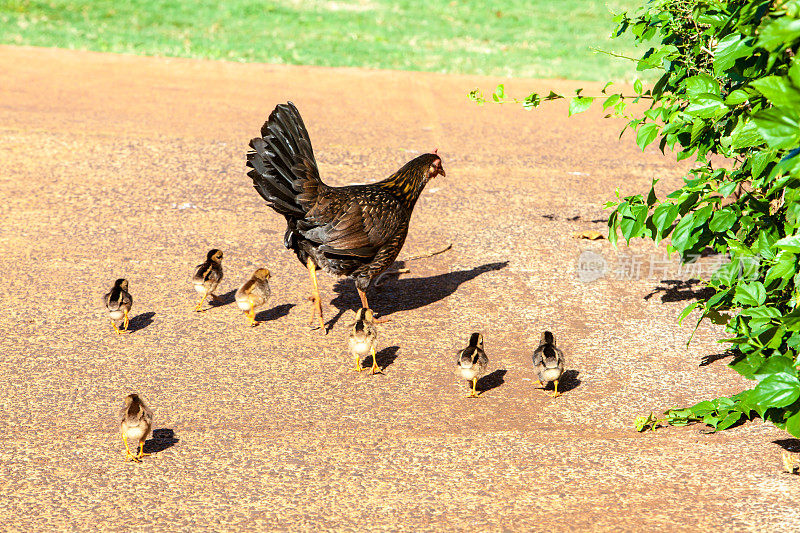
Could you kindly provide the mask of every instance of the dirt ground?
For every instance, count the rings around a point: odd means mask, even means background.
[[[710,275],[710,257],[700,262],[704,272],[682,270],[664,259],[664,247],[641,241],[615,251],[607,241],[576,240],[574,231],[605,230],[603,204],[618,186],[623,193],[645,192],[655,176],[662,192],[678,185],[683,168],[651,148],[643,154],[597,111],[569,119],[563,102],[529,113],[515,106],[475,105],[465,95],[476,86],[491,90],[498,79],[414,73],[277,66],[121,56],[59,50],[0,47],[0,331],[0,520],[8,530],[344,530],[437,531],[796,530],[800,521],[800,478],[780,472],[780,452],[800,449],[800,442],[758,420],[719,434],[705,434],[699,425],[638,435],[632,427],[635,416],[740,391],[747,383],[725,366],[720,329],[703,324],[687,349],[691,325],[677,326],[677,315],[699,289],[686,280]],[[411,271],[369,292],[374,309],[392,319],[379,332],[381,375],[351,372],[345,340],[358,300],[352,281],[320,277],[330,334],[308,330],[308,273],[282,244],[285,222],[257,196],[244,172],[246,147],[276,103],[295,101],[310,132],[323,179],[334,186],[382,179],[417,154],[438,147],[448,176],[431,182],[417,205],[401,259],[452,243],[452,251],[407,263]],[[125,393],[138,391],[155,410],[155,434],[143,464],[125,463],[116,415]],[[542,329],[553,329],[569,360],[563,396],[554,400],[536,386],[530,358]],[[222,304],[201,314],[191,311],[196,298],[188,277],[212,246],[225,250]],[[273,297],[258,328],[249,328],[233,302],[233,291],[259,265],[271,269]],[[467,385],[453,376],[455,353],[475,330],[484,333],[491,374],[479,384],[483,396],[467,400]],[[134,301],[130,336],[114,336],[99,300],[117,277],[128,277]],[[506,92],[575,88],[575,82],[515,80]]]

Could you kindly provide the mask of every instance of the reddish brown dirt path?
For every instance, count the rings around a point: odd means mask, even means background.
[[[642,154],[596,113],[569,119],[561,103],[528,113],[514,106],[475,106],[465,96],[472,87],[492,88],[497,80],[470,77],[143,58],[44,49],[0,48],[0,251],[0,407],[0,519],[6,529],[215,530],[644,530],[790,530],[800,523],[799,479],[779,472],[779,451],[798,444],[781,431],[756,421],[714,436],[693,427],[637,435],[631,427],[637,414],[736,392],[746,384],[720,361],[701,367],[702,358],[719,353],[719,331],[702,325],[689,349],[683,346],[691,327],[677,327],[676,315],[691,299],[690,289],[653,293],[664,279],[689,279],[691,273],[650,272],[650,258],[661,259],[664,250],[641,241],[615,252],[606,241],[575,241],[573,231],[604,230],[602,205],[619,185],[625,193],[645,191],[654,175],[673,188],[682,171],[652,149]],[[335,185],[381,179],[419,152],[438,146],[448,175],[430,184],[416,208],[403,258],[453,241],[451,252],[411,263],[412,272],[370,293],[375,308],[393,319],[379,331],[383,376],[351,373],[344,340],[358,300],[352,282],[321,278],[328,319],[339,316],[327,338],[307,330],[307,273],[282,245],[284,221],[261,202],[244,173],[245,148],[275,104],[289,99],[298,105],[310,131],[324,180]],[[197,315],[188,275],[211,246],[226,251],[222,294],[230,293],[258,265],[272,269],[273,307],[260,327],[251,330],[231,303]],[[149,400],[156,414],[156,453],[139,465],[124,462],[115,416],[124,394],[136,390]],[[534,387],[530,356],[542,328],[555,330],[575,372],[556,401]],[[481,399],[466,400],[467,387],[451,373],[455,352],[475,329],[483,332],[494,380]],[[113,336],[99,304],[100,295],[120,275],[129,278],[134,301],[132,335]],[[625,270],[590,283],[578,279],[577,261],[589,249],[620,269],[626,256],[643,269],[629,281]],[[573,83],[517,81],[508,90],[571,88]]]

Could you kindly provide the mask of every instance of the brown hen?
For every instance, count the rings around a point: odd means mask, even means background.
[[[320,327],[325,331],[322,309],[315,271],[320,268],[332,274],[353,277],[364,308],[370,308],[365,292],[373,279],[390,266],[398,255],[405,241],[413,208],[427,182],[439,174],[445,175],[440,156],[435,153],[424,154],[410,161],[387,179],[372,184],[332,187],[325,185],[320,179],[309,136],[297,108],[290,102],[276,106],[261,130],[261,136],[250,140],[247,162],[255,188],[274,210],[285,216],[287,223],[284,243],[309,270],[313,285],[311,323],[318,314]]]

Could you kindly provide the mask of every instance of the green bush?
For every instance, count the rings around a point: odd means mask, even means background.
[[[691,262],[710,249],[729,258],[707,282],[714,294],[688,305],[679,316],[681,321],[696,310],[697,324],[705,318],[724,325],[730,337],[719,341],[730,345],[734,358],[730,366],[756,385],[731,397],[702,402],[688,408],[667,410],[664,418],[641,417],[635,422],[639,430],[654,429],[662,422],[678,425],[700,421],[719,431],[756,415],[800,438],[800,307],[798,259],[800,250],[800,61],[796,58],[800,37],[800,1],[728,0],[653,0],[632,14],[624,13],[615,18],[617,35],[629,35],[648,48],[637,62],[637,71],[658,71],[658,80],[649,91],[636,82],[632,95],[608,92],[608,84],[599,96],[586,96],[579,91],[570,101],[570,114],[586,110],[598,98],[610,116],[626,116],[641,149],[657,141],[661,150],[671,149],[680,161],[691,157],[697,160],[681,187],[659,200],[651,187],[649,194],[624,197],[605,205],[613,209],[608,220],[610,239],[615,245],[619,234],[627,241],[640,236],[657,241],[670,236],[670,250],[678,253],[684,262]],[[520,102],[529,109],[562,96],[551,92],[546,98],[533,93]],[[648,98],[650,105],[643,113],[629,114],[629,103]],[[495,101],[507,101],[501,85],[492,96]],[[478,102],[484,100],[479,90],[470,94]]]

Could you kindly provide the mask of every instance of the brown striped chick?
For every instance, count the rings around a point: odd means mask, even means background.
[[[122,437],[126,450],[126,459],[129,461],[141,462],[141,457],[150,455],[143,452],[144,443],[152,430],[152,425],[153,413],[136,393],[128,395],[125,399],[125,406],[120,412]],[[128,440],[138,441],[139,446],[139,450],[138,454],[134,456],[129,447]]]
[[[556,347],[554,335],[550,331],[545,331],[542,335],[540,344],[532,356],[534,369],[537,373],[539,384],[544,388],[550,382],[554,382],[554,391],[552,395],[554,398],[560,395],[558,391],[558,384],[564,370],[564,355],[562,351]]]
[[[355,366],[354,370],[360,372],[362,368],[361,363],[362,358],[371,354],[372,358],[372,366],[370,374],[375,374],[380,372],[376,359],[377,330],[372,309],[361,308],[357,311],[356,320],[349,335],[348,344],[351,352],[355,358]]]
[[[111,290],[104,295],[104,303],[108,311],[112,326],[117,334],[128,333],[129,313],[132,306],[132,298],[128,290],[128,280],[120,278],[116,280]],[[122,329],[119,330],[118,323],[122,325]]]
[[[223,271],[221,263],[223,256],[223,252],[217,249],[213,249],[208,252],[206,261],[196,267],[192,280],[195,290],[202,295],[195,308],[195,311],[200,312],[205,300],[209,295],[216,300],[217,296],[213,294],[223,277]]]
[[[250,326],[255,327],[260,323],[255,320],[255,309],[264,306],[270,297],[271,292],[268,281],[272,275],[267,268],[260,268],[235,292],[235,299],[238,306],[247,316],[250,322]]]
[[[488,358],[484,351],[483,336],[479,333],[472,333],[468,346],[458,352],[456,363],[456,374],[462,378],[472,382],[471,392],[469,398],[479,397],[476,391],[476,383],[485,373],[488,366]]]

